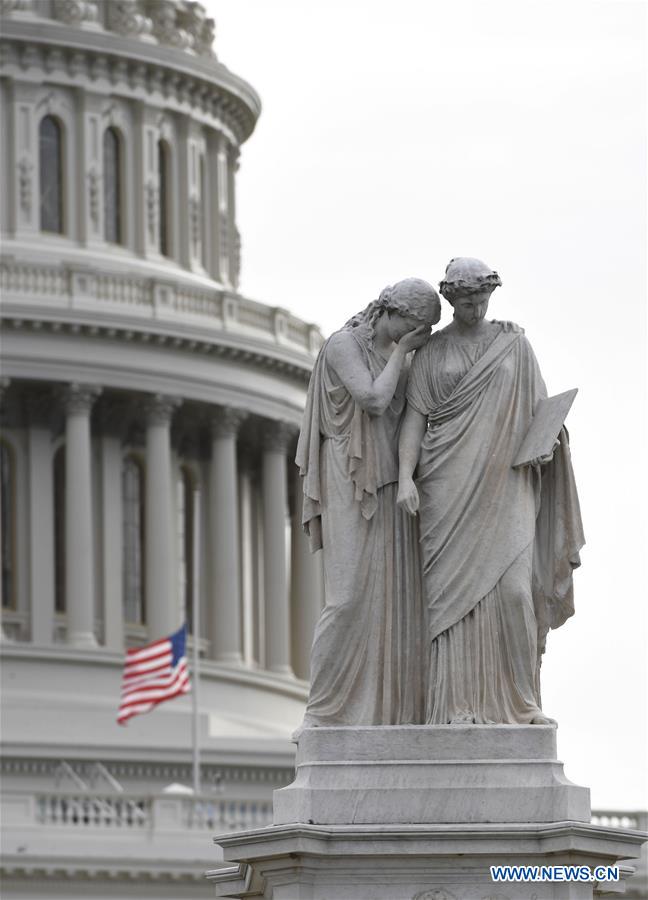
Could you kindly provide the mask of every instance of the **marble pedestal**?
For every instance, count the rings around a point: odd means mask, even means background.
[[[622,891],[623,883],[602,885],[589,882],[494,883],[489,870],[492,865],[608,866],[640,855],[641,833],[590,825],[589,791],[568,782],[556,757],[555,728],[547,726],[390,726],[305,729],[299,740],[294,783],[274,793],[274,826],[216,838],[231,866],[209,874],[219,897],[261,897],[276,900],[503,900],[551,900],[555,898],[591,898],[605,891]]]

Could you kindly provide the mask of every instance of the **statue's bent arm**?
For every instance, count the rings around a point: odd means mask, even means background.
[[[372,416],[378,416],[383,413],[393,398],[406,354],[405,350],[396,344],[383,370],[375,381],[366,365],[359,347],[352,333],[339,332],[330,338],[329,347],[329,362],[349,392],[362,409]]]

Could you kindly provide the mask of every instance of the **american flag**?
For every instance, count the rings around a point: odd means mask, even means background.
[[[183,625],[179,630],[170,636],[142,647],[127,649],[122,682],[121,700],[117,718],[119,724],[125,725],[130,717],[142,713],[146,713],[160,703],[191,691],[187,667],[186,648],[186,625]]]

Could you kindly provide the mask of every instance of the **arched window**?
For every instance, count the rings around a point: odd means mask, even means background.
[[[41,121],[39,129],[40,206],[40,226],[42,230],[55,233],[63,233],[63,140],[61,124],[52,116],[45,116]]]
[[[16,609],[15,534],[15,516],[16,512],[15,491],[15,457],[12,449],[5,441],[0,441],[0,524],[2,609]]]
[[[132,454],[124,459],[122,470],[123,547],[123,600],[125,622],[133,624],[145,624],[144,579],[144,470],[140,461]]]
[[[161,254],[167,257],[171,256],[171,229],[170,225],[171,205],[171,151],[167,142],[161,139],[158,142],[159,201],[159,250]]]
[[[110,127],[105,130],[103,140],[103,175],[104,197],[104,235],[107,242],[118,244],[123,243],[121,204],[122,187],[121,144],[120,136],[115,128]]]
[[[181,466],[177,483],[178,537],[179,585],[188,632],[193,634],[193,595],[194,577],[193,564],[194,542],[194,494],[196,482],[191,470],[185,466]]]
[[[65,515],[66,471],[65,446],[61,445],[55,453],[53,463],[54,513],[54,539],[55,561],[55,612],[64,613],[66,609],[65,587],[66,575]]]

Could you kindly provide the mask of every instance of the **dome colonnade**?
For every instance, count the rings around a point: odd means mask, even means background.
[[[187,619],[191,634],[191,562],[195,540],[200,540],[201,650],[206,658],[225,665],[261,667],[276,673],[308,677],[306,646],[322,600],[317,559],[311,557],[299,524],[298,479],[291,462],[297,425],[252,414],[238,407],[199,403],[164,394],[138,395],[86,383],[48,384],[4,380],[2,456],[3,636],[17,642],[85,649],[101,647],[121,653],[124,647],[168,635]],[[193,535],[193,502],[197,493],[203,508],[201,535]],[[133,489],[131,470],[137,471],[138,482]]]

